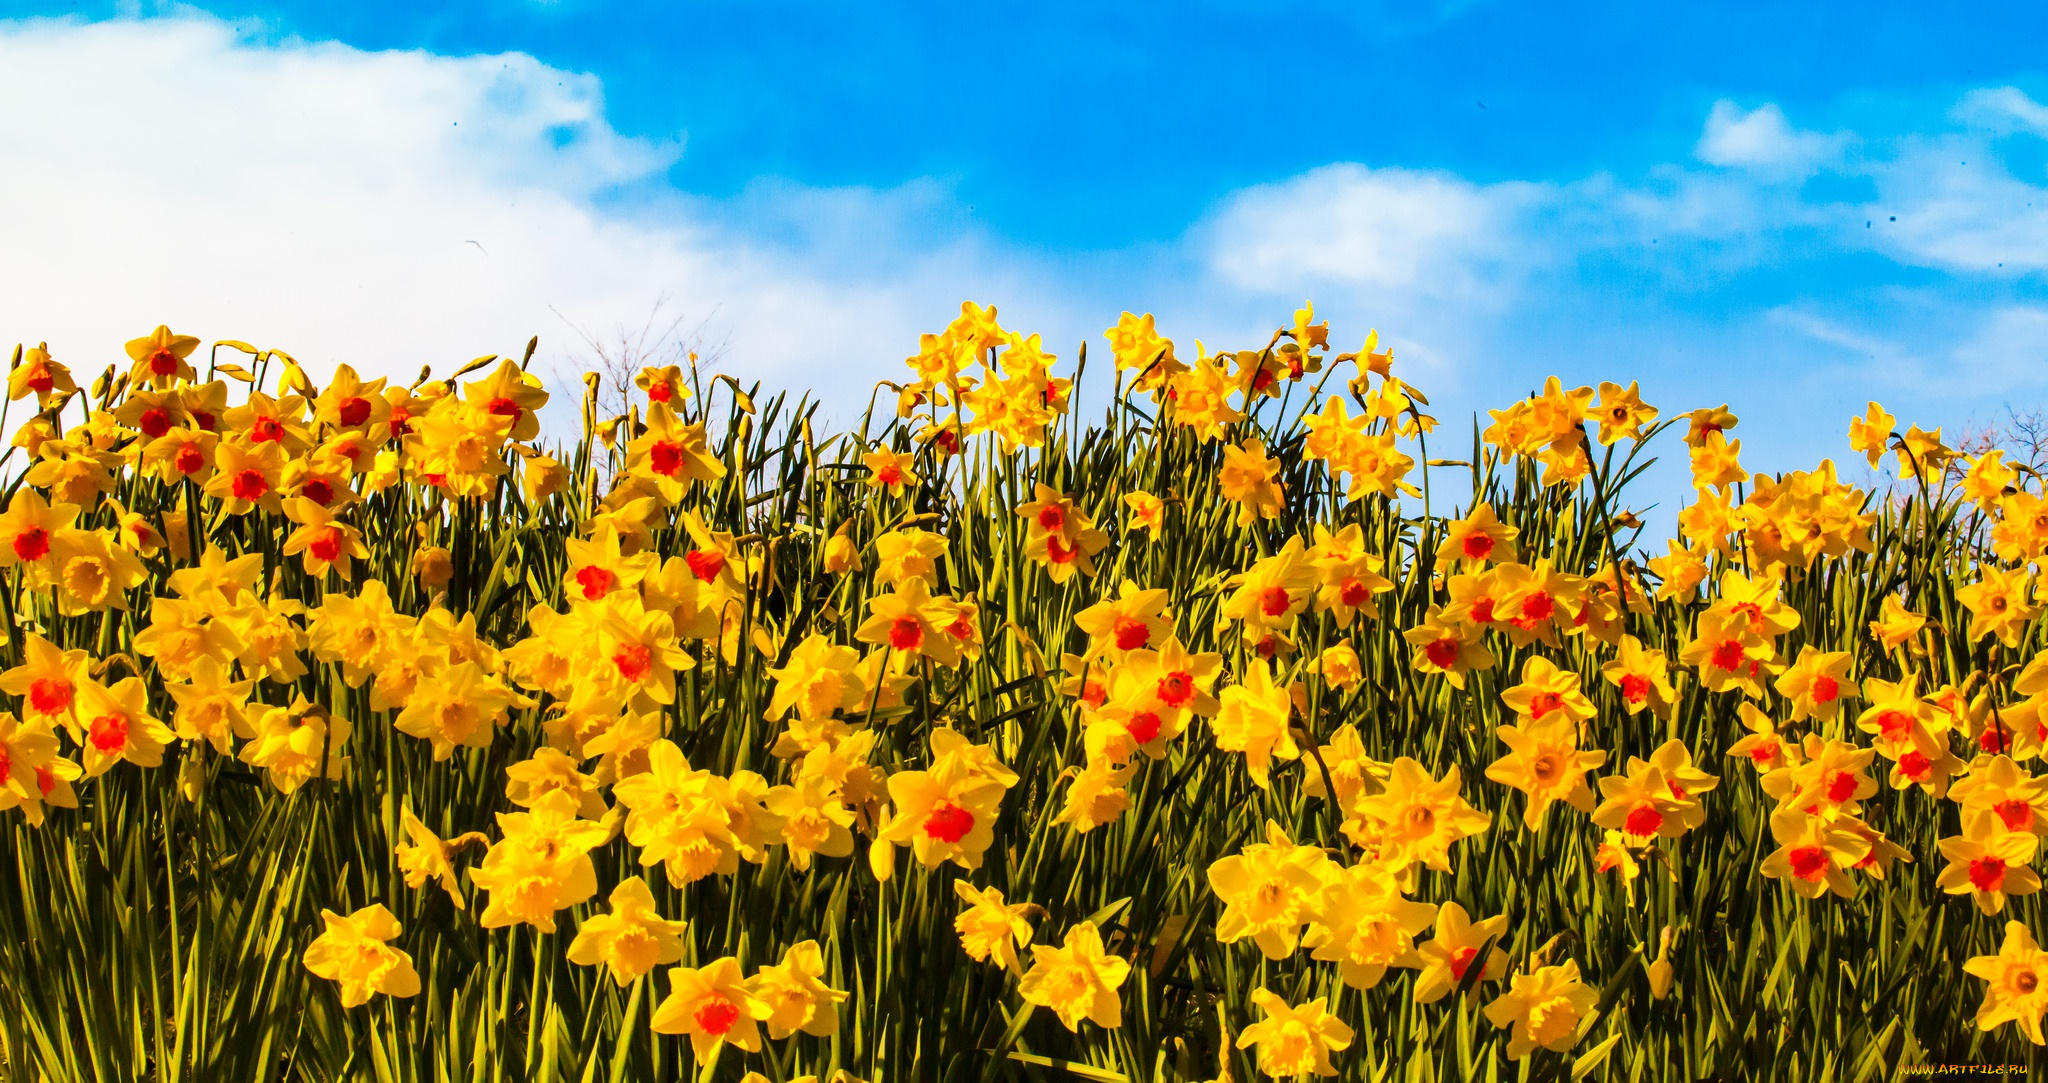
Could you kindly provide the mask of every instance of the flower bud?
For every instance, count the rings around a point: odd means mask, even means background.
[[[529,503],[538,504],[562,488],[567,480],[567,469],[550,456],[540,455],[524,460],[521,483]]]
[[[1674,977],[1674,968],[1666,957],[1673,938],[1671,930],[1667,927],[1663,930],[1658,954],[1655,959],[1648,967],[1648,974],[1651,993],[1654,999],[1663,1000],[1669,995]]]
[[[412,569],[423,589],[430,592],[443,588],[451,579],[453,572],[452,557],[448,548],[437,546],[418,548],[412,559]]]
[[[164,542],[174,564],[190,559],[192,551],[187,526],[187,518],[184,512],[167,512],[163,514]]]
[[[180,767],[178,780],[179,790],[184,799],[189,802],[196,802],[204,789],[205,781],[205,771],[203,759],[198,754],[186,754]]]
[[[849,519],[827,542],[824,553],[824,568],[828,573],[841,574],[862,568],[857,548],[850,537],[849,530],[851,524]]]

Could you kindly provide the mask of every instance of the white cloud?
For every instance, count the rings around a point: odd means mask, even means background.
[[[1745,170],[1767,179],[1801,179],[1837,156],[1847,137],[1793,129],[1781,109],[1774,102],[1746,112],[1730,100],[1720,100],[1713,107],[1694,153],[1706,164]]]
[[[283,348],[318,369],[339,361],[408,378],[425,362],[444,372],[478,354],[515,352],[539,333],[543,365],[581,348],[563,319],[603,335],[615,327],[639,327],[658,298],[691,323],[715,312],[744,375],[844,392],[884,374],[866,361],[904,356],[918,329],[943,323],[950,313],[922,300],[1010,284],[979,252],[970,230],[922,238],[900,226],[907,207],[928,210],[943,192],[822,191],[784,184],[770,193],[787,221],[812,223],[785,244],[729,229],[711,209],[672,192],[662,176],[681,144],[623,137],[606,123],[599,81],[516,54],[454,58],[419,52],[366,52],[333,43],[255,43],[210,16],[141,21],[0,23],[0,231],[10,256],[0,264],[0,336],[50,343],[53,355],[87,373],[120,358],[120,343],[164,321],[183,332]],[[863,275],[829,275],[833,254],[863,251]],[[772,378],[812,361],[802,381]],[[861,356],[857,373],[825,362]],[[876,245],[900,244],[880,261]]]
[[[1869,208],[1868,218],[1885,222],[1888,228],[1872,236],[1882,251],[1903,263],[2001,277],[2048,270],[2048,186],[2026,184],[2006,171],[1984,139],[1972,133],[1906,140],[1894,158],[1871,167],[1879,189],[1879,201]]]
[[[1353,287],[1385,297],[1453,297],[1477,301],[1507,273],[1510,262],[1525,262],[1534,255],[1517,236],[1523,215],[1548,198],[1546,187],[1521,182],[1480,186],[1451,174],[1389,168],[1375,169],[1348,163],[1321,167],[1282,182],[1248,188],[1232,195],[1195,233],[1206,240],[1206,263],[1212,274],[1247,291],[1292,293],[1320,284]]]
[[[1966,94],[1953,112],[1956,119],[1995,131],[2003,132],[2021,130],[2048,135],[2048,107],[2034,101],[2024,92],[2014,87],[1980,88]]]

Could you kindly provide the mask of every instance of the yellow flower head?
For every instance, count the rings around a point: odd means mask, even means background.
[[[650,1027],[657,1033],[687,1035],[698,1063],[703,1064],[726,1042],[745,1052],[760,1052],[762,1042],[758,1024],[773,1014],[773,1008],[753,994],[744,984],[738,959],[728,956],[700,968],[676,967],[669,971],[670,993],[654,1011]]]
[[[848,993],[828,988],[821,979],[826,971],[822,951],[815,940],[805,940],[790,946],[780,964],[763,968],[747,981],[746,989],[771,1010],[764,1018],[771,1038],[783,1039],[798,1031],[817,1037],[829,1037],[837,1033],[839,1022],[837,1004],[847,999]]]
[[[1317,846],[1295,845],[1283,828],[1270,820],[1266,825],[1266,842],[1246,845],[1240,854],[1223,857],[1207,867],[1207,880],[1226,908],[1216,924],[1216,939],[1224,944],[1251,937],[1266,957],[1278,960],[1292,954],[1326,880],[1338,872],[1335,863]]]
[[[585,918],[567,952],[568,961],[580,965],[604,965],[618,985],[625,987],[657,966],[681,960],[685,948],[680,939],[688,923],[663,919],[657,910],[652,892],[645,880],[637,876],[622,881],[609,895],[610,912]]]
[[[1323,1000],[1311,1000],[1297,1007],[1288,1005],[1283,999],[1262,987],[1252,991],[1251,1002],[1264,1013],[1264,1019],[1245,1028],[1235,1043],[1238,1049],[1255,1048],[1257,1066],[1262,1073],[1275,1078],[1291,1078],[1309,1074],[1328,1076],[1337,1074],[1329,1054],[1349,1048],[1355,1033],[1331,1013]]]
[[[1512,1060],[1520,1060],[1539,1046],[1558,1053],[1570,1049],[1575,1042],[1578,1023],[1598,1004],[1599,992],[1581,981],[1576,962],[1568,960],[1560,966],[1547,966],[1513,977],[1509,991],[1484,1009],[1486,1017],[1494,1026],[1511,1029],[1507,1053]]]
[[[420,990],[420,981],[409,954],[388,944],[402,932],[402,926],[384,905],[373,904],[345,917],[327,910],[320,911],[325,931],[308,946],[303,956],[306,967],[317,976],[339,982],[343,1006],[351,1008],[363,1004],[378,992],[397,997],[411,997]]]
[[[1122,958],[1106,954],[1095,923],[1085,921],[1068,928],[1061,948],[1033,945],[1034,965],[1019,981],[1018,993],[1029,1003],[1052,1009],[1068,1029],[1077,1031],[1083,1018],[1110,1030],[1121,1026],[1121,1003],[1116,991],[1129,975],[1130,964]]]
[[[1964,963],[1964,972],[1987,981],[1984,999],[1976,1015],[1977,1026],[1982,1031],[1988,1031],[2007,1021],[2013,1021],[2034,1045],[2048,1044],[2042,1030],[2042,1015],[2048,1008],[2048,953],[2041,950],[2030,930],[2020,921],[2008,921],[1998,954],[1973,957]]]
[[[996,888],[976,889],[964,880],[955,880],[954,891],[969,907],[955,918],[954,925],[966,953],[977,962],[993,960],[1014,974],[1023,972],[1017,949],[1032,940],[1032,929],[1028,918],[1040,909],[1029,903],[1006,904],[1001,892]]]

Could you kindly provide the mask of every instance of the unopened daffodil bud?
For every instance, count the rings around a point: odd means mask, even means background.
[[[452,578],[453,570],[452,557],[448,548],[437,546],[428,546],[415,551],[412,561],[412,569],[422,588],[430,592],[444,587]]]
[[[522,472],[522,484],[529,503],[538,504],[561,489],[567,481],[567,469],[550,456],[538,455],[525,460]]]
[[[1662,932],[1658,954],[1653,962],[1647,967],[1651,994],[1654,999],[1661,1000],[1666,998],[1670,993],[1674,977],[1674,969],[1667,957],[1673,938],[1672,930],[1667,927]]]
[[[828,573],[843,574],[849,571],[858,570],[861,566],[858,550],[849,534],[851,521],[841,526],[826,545],[824,555],[824,567]]]

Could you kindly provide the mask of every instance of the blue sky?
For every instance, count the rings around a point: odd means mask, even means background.
[[[0,166],[46,174],[1,202],[42,208],[93,193],[93,208],[55,215],[0,211],[0,230],[52,254],[50,270],[5,284],[0,337],[69,336],[73,353],[97,351],[81,296],[107,321],[190,318],[202,336],[256,338],[367,368],[509,349],[536,331],[573,365],[579,328],[596,336],[638,324],[655,299],[726,343],[729,367],[842,395],[884,376],[966,296],[992,303],[1064,357],[1127,309],[1157,312],[1166,334],[1226,348],[1256,342],[1311,296],[1347,349],[1376,326],[1451,426],[1558,373],[1572,383],[1635,378],[1667,410],[1733,401],[1752,467],[1793,468],[1842,452],[1846,418],[1875,397],[1909,420],[1954,427],[2037,404],[2048,381],[2048,59],[2048,17],[2029,5],[1692,5],[1192,3],[1177,6],[559,3],[4,4],[0,12]],[[105,269],[135,243],[179,251],[180,279]],[[124,174],[135,154],[177,161]]]

